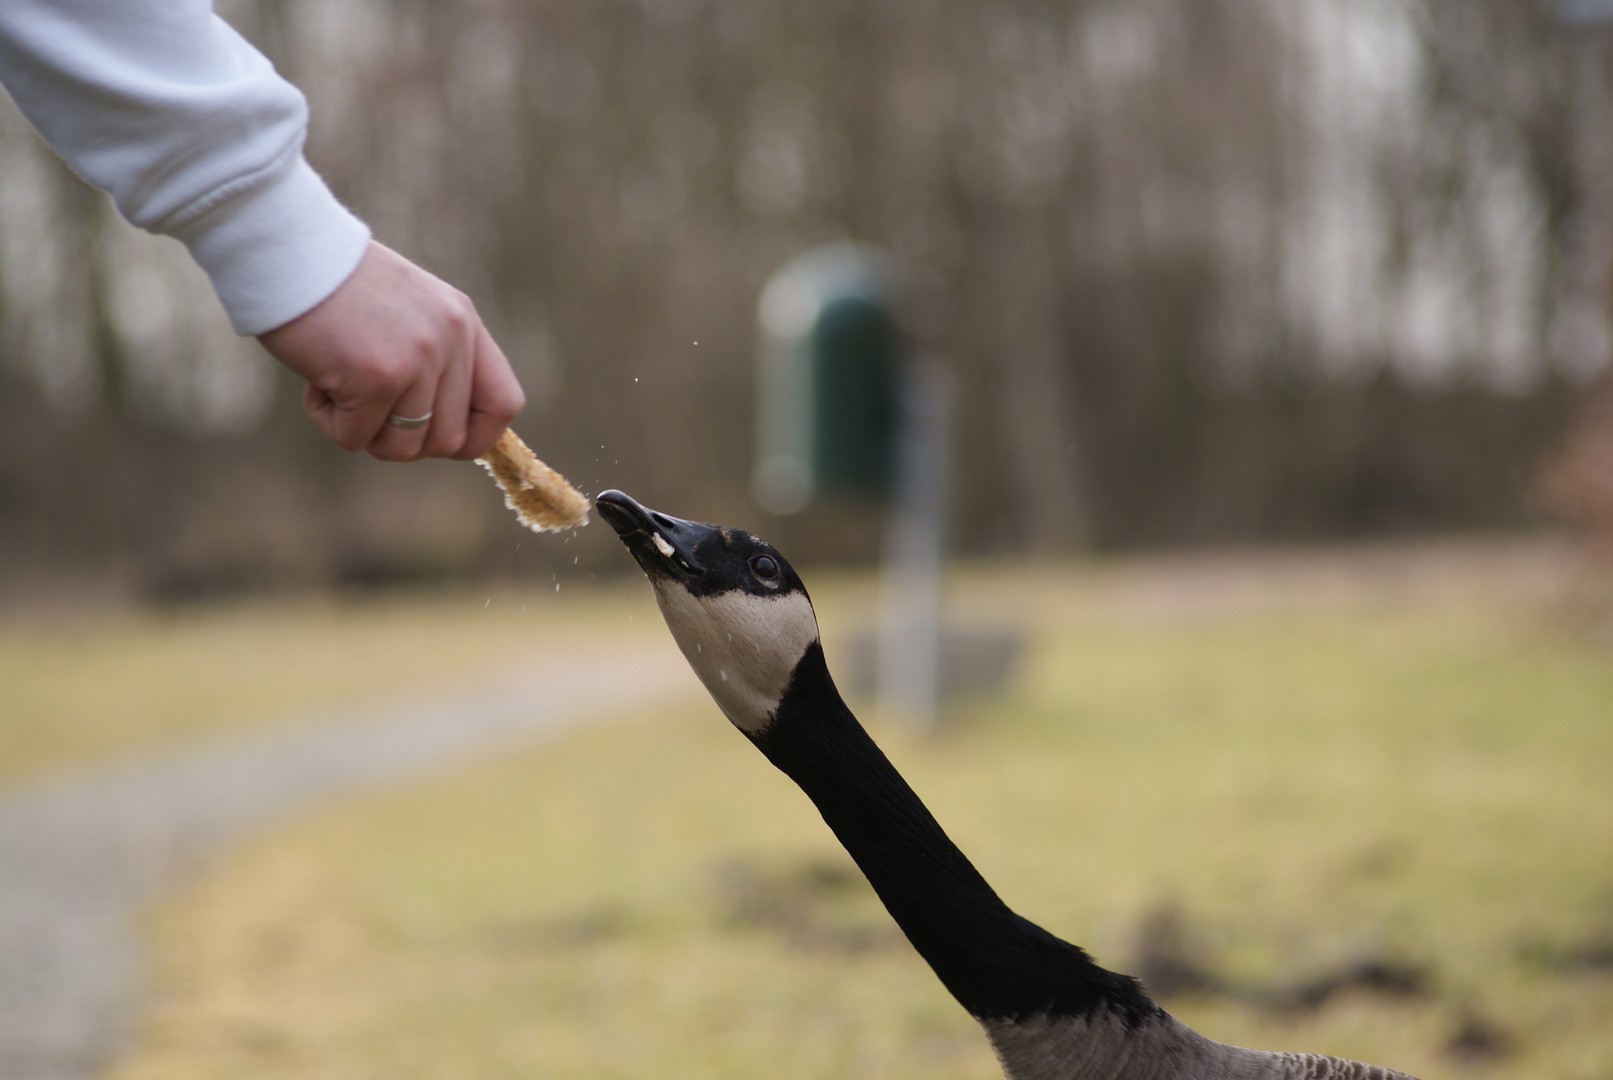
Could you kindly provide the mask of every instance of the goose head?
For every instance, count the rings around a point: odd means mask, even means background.
[[[646,508],[620,491],[608,490],[595,499],[600,515],[613,527],[648,578],[665,622],[693,669],[731,723],[749,735],[759,734],[771,724],[800,662],[820,636],[814,610],[800,577],[772,545],[742,530],[692,522]]]

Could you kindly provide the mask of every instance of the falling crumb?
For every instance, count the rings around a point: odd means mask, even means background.
[[[504,492],[506,505],[515,512],[519,521],[535,531],[556,531],[588,524],[589,501],[558,473],[535,457],[527,446],[512,431],[506,430],[486,456],[477,459],[489,472]]]
[[[722,681],[727,681],[727,677],[725,669],[719,669],[719,674]]]
[[[555,592],[559,592],[561,587],[559,582],[555,582]]]
[[[660,533],[652,533],[652,540],[658,551],[665,557],[670,558],[674,556],[674,548],[664,538]]]
[[[490,606],[491,598],[489,597],[484,604],[484,610],[487,610]]]

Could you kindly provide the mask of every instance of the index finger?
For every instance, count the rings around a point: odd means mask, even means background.
[[[477,333],[470,407],[465,441],[456,459],[467,460],[485,455],[512,420],[526,406],[525,394],[506,357],[484,326]]]

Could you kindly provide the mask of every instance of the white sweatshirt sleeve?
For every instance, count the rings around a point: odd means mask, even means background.
[[[257,334],[283,324],[314,307],[347,279],[367,249],[369,229],[339,203],[302,157],[308,110],[302,94],[277,75],[269,61],[213,13],[210,0],[0,0],[0,79],[23,113],[81,176],[109,192],[123,215],[137,226],[181,240],[209,276],[238,333]]]

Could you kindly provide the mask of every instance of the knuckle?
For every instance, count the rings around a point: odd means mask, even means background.
[[[446,431],[436,435],[428,442],[429,456],[440,458],[452,458],[458,456],[467,441],[464,431]]]
[[[492,441],[484,438],[472,439],[467,438],[457,450],[447,456],[457,460],[470,460],[484,456],[491,447]]]
[[[331,441],[344,451],[351,452],[357,452],[365,449],[370,441],[359,431],[354,429],[351,425],[334,425],[324,429]]]
[[[466,294],[455,290],[445,310],[445,321],[448,328],[456,339],[462,338],[479,324],[479,318],[474,303]]]
[[[491,390],[475,406],[477,412],[484,414],[499,425],[504,426],[525,408],[526,402],[524,391],[517,384]]]
[[[368,448],[372,456],[382,461],[395,463],[410,462],[423,456],[421,445],[401,442],[388,438],[379,439]]]
[[[399,392],[407,387],[412,377],[412,365],[401,357],[389,355],[382,355],[369,358],[360,370],[360,377],[365,387],[371,391],[386,394]]]

